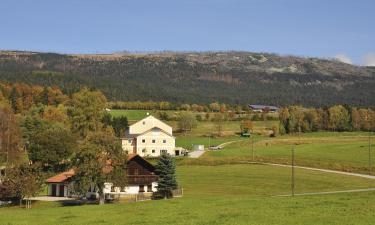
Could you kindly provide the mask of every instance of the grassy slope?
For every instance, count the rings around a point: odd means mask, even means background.
[[[165,201],[165,200],[123,204],[117,204],[98,206],[61,207],[55,203],[41,203],[30,210],[26,210],[14,208],[6,209],[0,209],[0,224],[143,224],[373,224],[375,204],[371,199],[375,198],[375,193],[340,194],[327,196],[283,197],[270,197],[276,194],[288,193],[290,186],[290,169],[256,165],[224,165],[222,166],[184,166],[178,168],[179,182],[185,189],[185,197]],[[297,170],[297,192],[340,190],[359,188],[375,187],[375,183],[365,179],[303,170]]]
[[[292,144],[297,143],[295,147],[296,157],[296,163],[299,165],[311,166],[319,168],[326,168],[365,173],[368,173],[368,134],[360,132],[346,133],[318,132],[319,133],[305,134],[300,137],[296,136],[283,136],[275,138],[257,138],[261,140],[255,141],[254,148],[255,156],[257,160],[268,161],[283,163],[290,163]],[[203,156],[208,160],[213,160],[217,159],[224,160],[249,160],[252,156],[250,139],[246,141],[235,143],[227,147],[223,151],[209,152]],[[375,151],[371,151],[371,156],[374,160],[375,156]],[[371,148],[374,149],[374,143]]]

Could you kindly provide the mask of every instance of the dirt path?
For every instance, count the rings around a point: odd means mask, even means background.
[[[368,188],[366,189],[357,189],[349,190],[337,191],[319,192],[306,193],[294,194],[294,196],[301,196],[318,195],[325,195],[332,194],[343,193],[347,193],[364,192],[375,191],[375,188]],[[291,197],[292,195],[288,194],[290,195],[279,195],[273,197]]]
[[[233,143],[245,141],[246,140],[237,140],[235,141],[231,141],[223,143],[217,146],[222,148],[228,145]]]
[[[198,158],[206,152],[202,150],[198,151],[195,151],[189,152],[189,158]]]
[[[362,174],[356,173],[339,171],[326,169],[322,169],[309,167],[299,166],[295,166],[295,168],[302,169],[317,171],[331,173],[339,174],[344,175],[354,176],[364,178],[371,179],[375,179],[375,176],[371,175]],[[256,164],[268,165],[275,166],[283,167],[287,167],[291,168],[293,166],[289,165],[280,164],[270,163],[261,163],[253,162]]]

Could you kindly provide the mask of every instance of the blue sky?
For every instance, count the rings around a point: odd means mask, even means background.
[[[237,50],[259,52],[270,52],[285,55],[312,56],[328,58],[338,57],[344,60],[349,60],[356,64],[375,63],[375,31],[374,27],[375,17],[375,0],[221,0],[149,0],[124,1],[113,0],[1,0],[0,9],[0,50],[26,50],[68,53],[108,53],[125,50],[132,51],[149,51],[172,50],[178,51]]]

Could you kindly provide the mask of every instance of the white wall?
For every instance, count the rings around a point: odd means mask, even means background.
[[[167,153],[171,155],[175,155],[175,138],[163,132],[159,129],[154,129],[150,131],[137,137],[137,153],[141,156],[160,156],[161,152],[161,150],[167,150]],[[145,143],[143,143],[143,140],[145,140]],[[155,140],[155,143],[153,143],[153,140]],[[163,142],[165,139],[166,143]]]

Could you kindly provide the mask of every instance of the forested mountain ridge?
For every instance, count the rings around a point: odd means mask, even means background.
[[[104,55],[68,55],[49,53],[2,51],[0,55],[0,81],[19,82],[49,86],[58,86],[65,92],[69,94],[84,86],[101,90],[111,101],[133,101],[140,100],[167,101],[177,103],[208,103],[216,101],[232,104],[258,103],[263,104],[285,105],[300,104],[306,106],[320,106],[338,104],[347,104],[355,106],[375,106],[375,68],[354,66],[333,60],[287,56],[279,56],[274,54],[242,52],[168,52],[144,54],[137,54],[123,53]]]

